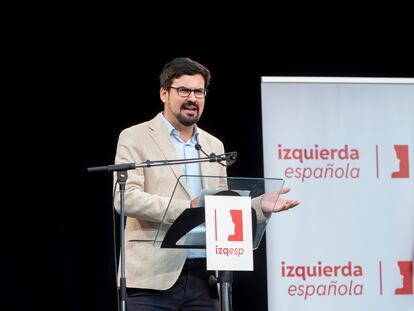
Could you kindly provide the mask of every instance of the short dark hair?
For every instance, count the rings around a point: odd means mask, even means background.
[[[211,75],[209,70],[205,67],[199,63],[187,57],[179,57],[181,58],[176,58],[171,61],[164,66],[159,77],[160,83],[160,88],[169,88],[172,84],[173,80],[178,78],[184,75],[193,75],[200,74],[203,76],[205,83],[205,89],[207,89],[211,79]]]

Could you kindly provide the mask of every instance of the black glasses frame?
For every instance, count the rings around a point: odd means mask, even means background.
[[[167,88],[171,88],[176,90],[178,95],[181,97],[187,97],[191,95],[191,92],[194,92],[194,96],[197,98],[201,99],[206,97],[207,93],[207,89],[191,89],[184,87],[175,87],[171,86]]]

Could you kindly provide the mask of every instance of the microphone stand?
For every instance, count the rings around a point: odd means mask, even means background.
[[[231,271],[217,271],[217,275],[211,275],[209,279],[209,281],[210,285],[214,285],[219,284],[220,288],[220,303],[221,311],[233,311],[232,302],[232,292],[233,272]]]
[[[120,253],[120,267],[121,271],[120,282],[120,299],[121,311],[126,311],[126,288],[125,265],[125,234],[124,229],[125,207],[125,187],[128,175],[126,171],[139,168],[158,166],[185,164],[204,162],[217,162],[228,161],[233,164],[238,153],[234,152],[230,152],[218,155],[213,154],[209,156],[202,158],[181,159],[175,160],[160,160],[152,161],[148,160],[140,163],[129,163],[103,166],[91,167],[86,168],[88,172],[117,172],[117,180],[119,184],[120,196],[120,242],[121,246]]]
[[[219,274],[218,281],[220,283],[221,301],[221,310],[224,311],[231,311],[233,310],[232,305],[232,290],[233,272],[231,271],[219,271],[218,274]]]

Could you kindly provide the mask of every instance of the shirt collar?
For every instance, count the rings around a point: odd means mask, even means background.
[[[160,112],[161,119],[162,119],[164,123],[167,128],[168,132],[170,136],[174,136],[179,137],[179,131],[173,127],[173,126],[164,116],[163,112]],[[199,134],[198,129],[196,123],[194,126],[194,133],[190,140],[194,144],[198,142],[198,136]]]

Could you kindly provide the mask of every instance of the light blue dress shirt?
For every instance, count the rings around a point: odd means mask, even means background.
[[[179,131],[174,128],[171,124],[164,116],[162,112],[160,114],[162,119],[164,123],[167,128],[171,140],[175,148],[177,153],[178,159],[186,159],[197,158],[199,157],[199,153],[195,146],[198,142],[198,135],[197,126],[195,126],[195,130],[193,136],[186,142],[181,139],[179,135]],[[187,188],[192,200],[200,195],[202,188],[202,178],[187,178],[186,183]],[[184,169],[183,175],[201,175],[201,168],[200,163],[189,163],[184,165],[183,163]],[[206,257],[206,251],[197,249],[189,249],[188,252],[187,258],[195,258]],[[200,228],[198,227],[192,231]]]

